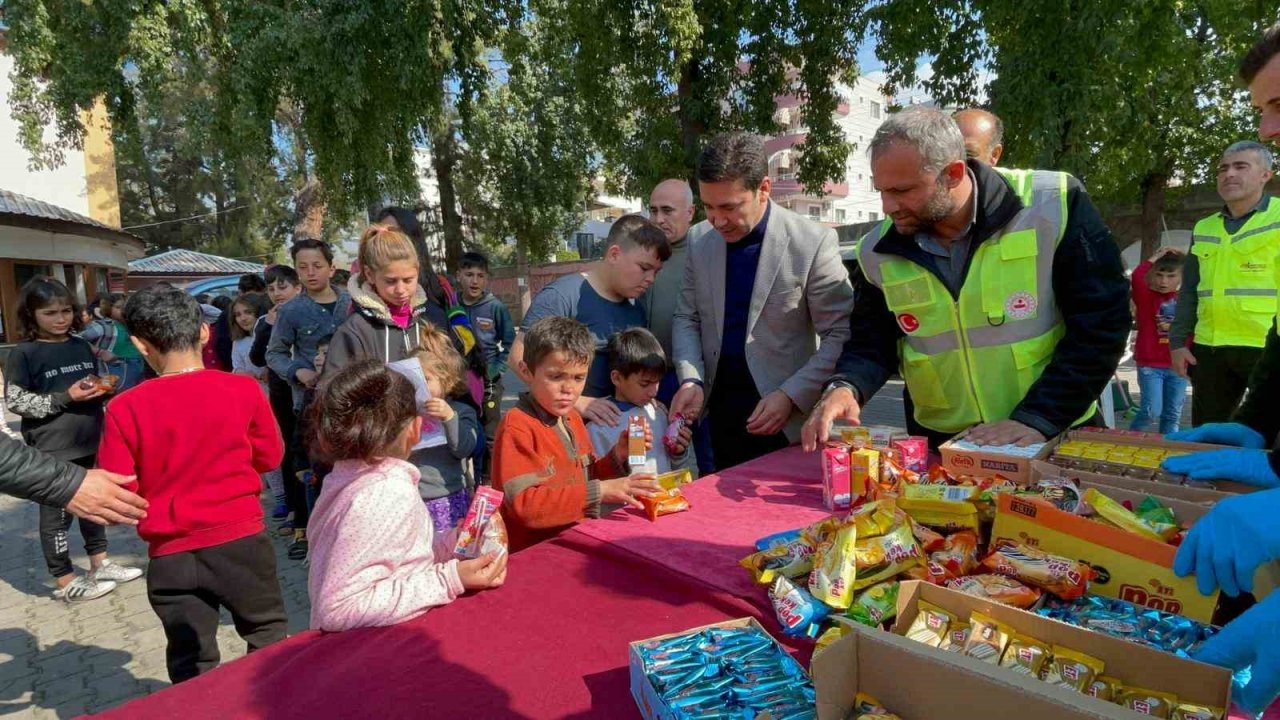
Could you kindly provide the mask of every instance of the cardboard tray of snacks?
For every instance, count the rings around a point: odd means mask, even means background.
[[[927,583],[912,581],[902,583],[898,601],[898,615],[892,633],[904,635],[915,620],[921,601],[933,604],[964,620],[976,611],[1006,625],[1014,631],[1046,643],[1062,646],[1097,658],[1105,663],[1104,675],[1117,678],[1126,685],[1173,693],[1182,702],[1225,708],[1230,708],[1231,674],[1227,669],[1182,658],[1175,655],[1088,630],[1022,610]],[[1066,689],[1052,686],[1038,679],[1020,675],[1012,670],[921,644],[921,648],[936,657],[946,657],[965,668],[1019,687],[1028,695],[1052,698],[1094,716],[1122,718],[1134,718],[1140,715],[1117,705]],[[979,702],[975,704],[989,717],[993,706]]]
[[[1200,505],[1209,506],[1238,493],[1126,477],[1102,474],[1079,470],[1063,468],[1045,461],[1037,460],[1031,463],[1030,485],[1034,485],[1044,478],[1064,478],[1078,481],[1082,487],[1093,486],[1103,491],[1113,488],[1143,495],[1151,495],[1163,499],[1173,499]]]
[[[1113,704],[1017,675],[1008,669],[994,667],[974,659],[939,650],[894,634],[855,624],[853,631],[814,656],[811,671],[817,695],[818,720],[842,720],[848,717],[858,693],[868,693],[892,713],[908,719],[941,718],[948,720],[988,720],[1001,717],[1033,718],[1037,720],[1139,720],[1143,716]]]
[[[1195,452],[1225,449],[1219,445],[1164,440],[1161,436],[1146,433],[1106,432],[1096,429],[1080,429],[1066,432],[1048,442],[1035,459],[1057,468],[1048,461],[1062,442],[1077,441],[1112,444],[1137,448],[1154,448]],[[1220,499],[1228,495],[1255,492],[1258,488],[1232,481],[1215,480],[1213,489],[1191,487],[1173,483],[1125,477],[1105,472],[1065,469],[1071,477],[1088,475],[1124,482],[1126,487],[1136,483],[1146,483],[1168,488],[1180,488],[1187,491],[1198,490],[1217,493]]]

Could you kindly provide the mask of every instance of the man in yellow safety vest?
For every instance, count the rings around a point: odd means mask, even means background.
[[[1249,377],[1262,352],[1277,306],[1277,256],[1280,252],[1280,199],[1269,197],[1263,188],[1272,175],[1273,153],[1259,142],[1241,141],[1228,146],[1218,164],[1217,189],[1225,204],[1222,210],[1199,221],[1194,228],[1190,254],[1186,260],[1176,314],[1169,334],[1173,369],[1184,377],[1190,377],[1193,388],[1192,419],[1195,425],[1227,421],[1237,409],[1248,383]]]
[[[858,422],[861,406],[897,371],[904,377],[908,429],[936,444],[965,431],[972,442],[987,445],[1039,442],[1095,416],[1094,403],[1117,367],[1129,331],[1128,290],[1116,243],[1079,182],[1063,172],[996,170],[975,159],[966,162],[963,137],[954,120],[933,108],[913,108],[889,117],[878,129],[870,145],[873,179],[888,219],[860,240],[853,277],[855,296],[851,333],[823,397],[802,431],[802,442],[810,450],[826,440],[833,419]]]

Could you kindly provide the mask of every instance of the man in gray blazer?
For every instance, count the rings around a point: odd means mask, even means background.
[[[761,137],[743,133],[726,133],[710,139],[698,161],[699,192],[708,220],[689,232],[689,257],[673,323],[674,360],[681,385],[670,408],[692,419],[705,412],[711,419],[711,443],[717,468],[724,469],[781,448],[798,439],[803,417],[816,403],[849,334],[848,322],[854,295],[840,257],[836,233],[771,202],[768,157]]]

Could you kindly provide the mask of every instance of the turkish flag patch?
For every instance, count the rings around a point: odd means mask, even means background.
[[[912,333],[919,329],[919,321],[913,314],[907,313],[902,313],[897,316],[898,323],[903,332],[908,334]]]

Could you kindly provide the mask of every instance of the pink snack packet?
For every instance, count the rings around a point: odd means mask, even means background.
[[[663,442],[666,449],[669,454],[673,455],[677,453],[676,446],[679,436],[679,431],[685,425],[686,421],[682,413],[675,413],[670,419],[666,430],[663,437]]]
[[[479,556],[481,541],[486,524],[502,503],[504,493],[491,487],[481,486],[476,489],[476,493],[465,517],[460,525],[454,551],[458,557],[470,559]]]
[[[848,447],[838,446],[824,448],[821,457],[824,505],[829,510],[849,510],[852,499],[850,455]]]

